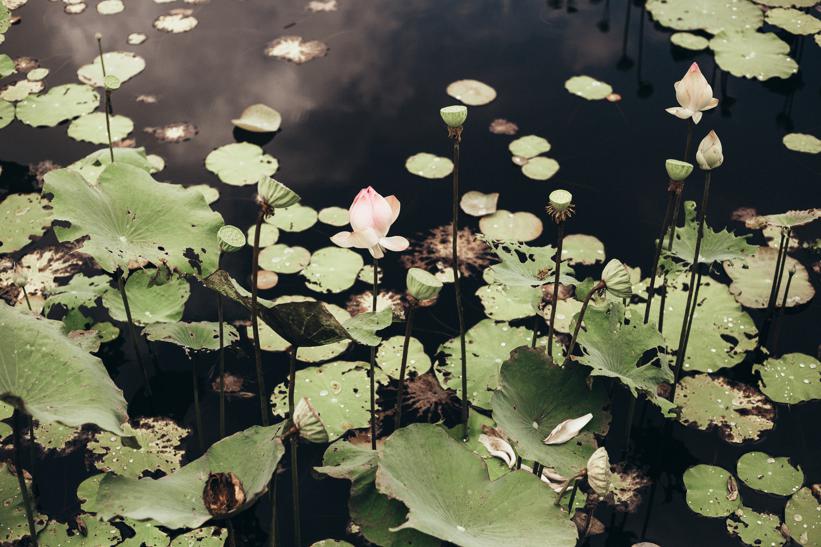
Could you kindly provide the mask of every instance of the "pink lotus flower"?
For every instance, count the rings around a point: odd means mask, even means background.
[[[680,106],[666,109],[667,112],[681,119],[692,118],[694,123],[698,124],[702,117],[702,112],[717,107],[719,100],[712,96],[713,90],[700,70],[698,64],[694,62],[682,79],[674,84],[677,100]]]
[[[338,233],[331,237],[331,241],[341,247],[348,248],[352,247],[368,249],[374,258],[383,258],[385,249],[393,251],[403,251],[409,246],[409,242],[406,238],[399,236],[388,237],[387,234],[391,226],[397,219],[400,211],[400,201],[394,196],[383,197],[370,186],[358,193],[349,210],[349,218],[353,232],[343,231]]]

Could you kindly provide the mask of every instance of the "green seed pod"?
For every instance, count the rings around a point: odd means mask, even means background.
[[[218,230],[217,235],[220,247],[223,252],[230,253],[238,251],[246,244],[246,237],[242,230],[235,226],[231,225],[224,225]]]
[[[121,85],[119,78],[110,74],[105,76],[104,81],[104,86],[106,90],[113,91],[119,89]]]
[[[611,473],[608,453],[604,447],[599,447],[590,457],[586,465],[588,483],[591,488],[598,496],[603,497],[611,490]]]
[[[671,159],[665,161],[665,167],[670,180],[677,182],[683,181],[690,175],[693,170],[693,165],[687,162]]]
[[[419,268],[411,268],[407,273],[407,291],[409,295],[418,301],[422,302],[436,300],[443,285],[441,281],[432,274]]]
[[[452,105],[440,109],[440,116],[449,128],[457,128],[462,127],[466,120],[468,112],[466,107],[462,105]]]
[[[620,261],[616,259],[611,259],[606,265],[603,270],[601,279],[605,284],[607,292],[618,298],[630,298],[632,295],[632,285],[629,272],[625,265]]]
[[[258,183],[257,193],[259,203],[264,207],[269,208],[273,213],[273,209],[288,207],[295,204],[300,201],[301,197],[283,184],[273,178],[265,176]]]
[[[568,191],[561,189],[550,192],[548,199],[548,204],[545,211],[553,218],[554,222],[559,223],[571,217],[574,212],[574,205],[572,202],[572,194]]]
[[[293,422],[297,429],[300,437],[312,443],[327,443],[329,440],[329,435],[317,412],[309,402],[307,398],[302,398],[296,403],[294,411]]]

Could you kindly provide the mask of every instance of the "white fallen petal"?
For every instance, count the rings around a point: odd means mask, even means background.
[[[515,452],[510,444],[502,438],[488,435],[483,433],[479,437],[479,441],[488,451],[493,456],[502,459],[507,465],[511,469],[515,466],[517,458]]]
[[[572,439],[591,421],[593,417],[592,412],[580,417],[566,420],[558,424],[544,440],[544,444],[553,445],[562,444]]]

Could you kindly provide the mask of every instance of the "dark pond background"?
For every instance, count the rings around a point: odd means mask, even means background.
[[[282,130],[269,140],[256,141],[281,162],[276,177],[295,189],[311,207],[347,206],[360,187],[372,185],[384,195],[397,194],[403,211],[392,232],[413,237],[450,220],[450,182],[421,180],[404,170],[405,157],[423,150],[447,156],[450,146],[437,109],[454,101],[444,93],[448,82],[464,78],[480,79],[497,89],[498,98],[487,106],[471,108],[463,140],[463,189],[501,192],[500,208],[540,213],[550,191],[560,186],[573,191],[578,213],[568,226],[569,233],[593,233],[605,243],[607,255],[648,270],[665,200],[664,160],[682,155],[687,125],[663,110],[676,104],[672,85],[696,59],[722,102],[696,127],[695,142],[714,128],[723,142],[726,162],[713,177],[709,223],[744,231],[729,215],[738,207],[752,207],[765,214],[818,206],[821,157],[787,151],[780,140],[787,131],[821,134],[821,51],[809,37],[800,40],[780,31],[802,68],[792,79],[763,83],[726,77],[714,68],[712,54],[685,52],[669,45],[669,32],[654,25],[639,0],[409,1],[340,0],[337,12],[310,14],[301,1],[217,0],[205,5],[156,4],[147,0],[129,0],[122,14],[101,17],[92,2],[81,16],[65,15],[62,3],[32,0],[15,12],[23,22],[8,32],[1,50],[13,57],[32,56],[50,70],[46,86],[76,81],[75,70],[96,56],[95,32],[102,31],[106,50],[130,50],[146,58],[147,69],[114,94],[114,110],[134,119],[137,143],[168,162],[158,178],[188,185],[206,182],[220,189],[221,198],[214,206],[231,223],[246,228],[254,221],[253,187],[225,186],[203,167],[204,158],[211,149],[251,135],[234,132],[230,121],[251,103],[264,102],[283,113]],[[662,474],[647,521],[648,502],[634,515],[614,517],[602,507],[597,514],[609,531],[590,540],[591,545],[622,546],[645,539],[665,546],[731,545],[723,519],[707,519],[689,511],[684,501],[680,473],[695,462],[715,463],[733,471],[738,455],[753,449],[791,457],[804,469],[809,483],[821,480],[818,403],[779,408],[778,426],[756,445],[730,446],[715,435],[674,426],[671,440],[652,408],[636,433],[637,461]],[[154,409],[146,403],[129,347],[123,339],[103,349],[102,356],[131,403],[130,415],[168,415],[191,424],[190,364],[182,352],[154,344],[162,370],[154,379]],[[16,122],[0,132],[1,188],[26,192],[34,183],[27,166],[48,159],[64,166],[96,149],[66,137],[66,126],[35,130]],[[347,483],[312,477],[309,467],[320,463],[321,450],[305,449],[303,458],[303,537],[306,542],[345,536]],[[34,468],[42,509],[63,521],[78,509],[72,492],[85,475],[81,454],[42,460]],[[491,134],[487,125],[499,116],[519,124],[520,134],[546,136],[562,169],[548,182],[526,179],[512,162],[506,146],[513,137]],[[786,315],[780,350],[817,354],[821,308],[817,300]],[[290,33],[329,44],[329,55],[300,66],[264,57],[265,43]],[[563,90],[565,79],[583,73],[610,83],[624,100],[588,102]],[[420,335],[430,353],[449,336],[440,323],[455,329],[451,290],[447,288],[431,322]],[[191,32],[171,36],[152,29],[153,19],[175,7],[192,8],[200,24]],[[141,129],[183,120],[197,125],[200,134],[182,144],[161,144]],[[334,228],[319,223],[306,234],[282,234],[279,241],[315,249],[327,245]],[[196,287],[186,309],[186,320],[216,320],[214,296]],[[248,545],[264,541],[254,517],[268,521],[269,510],[265,501],[235,523]],[[256,400],[233,400],[228,407],[231,431],[246,427],[258,420]],[[620,452],[627,398],[616,389],[609,448],[614,457]],[[781,514],[784,502],[741,486],[745,505]],[[231,370],[252,377],[252,346],[246,340],[228,357]],[[265,353],[264,361],[269,389],[285,378],[285,355]],[[227,270],[247,283],[250,270],[250,249],[225,258]],[[387,286],[401,290],[405,277],[395,254],[385,261]],[[279,488],[282,539],[289,542],[288,479]],[[481,319],[481,306],[473,294],[479,283],[475,278],[467,283],[469,326]],[[289,294],[303,286],[299,276],[281,276],[281,285],[263,295]],[[206,400],[205,421],[216,435],[216,397]],[[130,32],[144,32],[150,38],[140,46],[129,46],[125,40]],[[696,199],[701,191],[700,173],[688,182],[687,198]],[[751,381],[748,362],[731,371],[731,377]],[[198,358],[204,387],[213,356]],[[547,223],[538,244],[553,243],[553,227]],[[156,105],[135,102],[140,94],[156,95]],[[229,306],[228,319],[246,320],[244,312]],[[348,294],[327,299],[343,306]],[[359,349],[345,358],[368,358]],[[187,457],[198,455],[192,441]],[[360,282],[351,291],[368,289]]]

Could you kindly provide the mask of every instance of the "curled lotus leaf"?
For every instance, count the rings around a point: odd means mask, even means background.
[[[35,127],[53,127],[62,122],[93,112],[98,106],[100,102],[100,95],[87,85],[77,84],[66,84],[51,88],[44,94],[29,96],[18,103],[16,110],[16,116],[22,123]]]
[[[244,109],[239,118],[230,120],[233,125],[247,131],[258,133],[276,132],[280,127],[282,119],[280,113],[276,110],[264,104],[255,104]]]
[[[766,308],[770,294],[772,282],[775,274],[778,249],[763,246],[758,248],[754,254],[743,260],[734,260],[723,262],[724,270],[732,280],[730,291],[738,302],[745,307],[760,309]],[[804,304],[812,299],[815,293],[806,268],[797,260],[788,255],[784,266],[780,289],[776,299],[777,306],[781,306],[787,286],[786,279],[790,270],[795,271],[789,290],[789,294],[786,301],[786,307],[792,307]]]
[[[51,207],[46,199],[37,194],[9,194],[0,204],[0,223],[3,227],[3,231],[0,237],[0,254],[14,252],[23,248],[36,238],[41,237],[50,226],[52,221]]]
[[[783,496],[788,496],[797,492],[804,483],[804,475],[800,468],[791,465],[788,457],[774,457],[762,452],[749,452],[740,457],[736,465],[738,478],[751,488],[758,491]]]
[[[125,290],[133,320],[136,324],[147,325],[154,323],[173,323],[181,320],[185,305],[190,295],[190,287],[188,282],[184,277],[174,275],[162,284],[157,281],[158,270],[150,270],[146,269],[136,271],[129,276],[125,284]],[[121,294],[117,288],[109,287],[102,295],[102,304],[109,312],[112,318],[118,321],[124,322],[128,320]]]
[[[805,547],[809,547],[821,544],[821,505],[809,487],[804,487],[794,494],[786,504],[784,526],[790,537],[800,545]]]
[[[795,404],[807,401],[821,399],[821,364],[818,359],[811,356],[799,353],[784,354],[779,358],[769,358],[762,364],[754,365],[752,371],[760,376],[759,388],[771,400],[778,403]]]
[[[755,511],[749,508],[742,506],[731,514],[727,519],[726,524],[727,530],[730,535],[736,537],[743,543],[752,547],[762,546],[777,547],[783,546],[787,540],[781,532],[781,520],[777,515]]]
[[[790,47],[774,33],[762,33],[750,30],[745,31],[727,31],[719,33],[710,42],[710,47],[714,53],[716,64],[722,69],[737,77],[754,78],[762,81],[774,78],[786,79],[798,72],[798,64],[789,55]]]
[[[741,499],[738,493],[736,481],[732,474],[720,467],[701,464],[689,468],[684,472],[683,480],[686,491],[686,503],[695,512],[708,517],[725,517],[741,507]]]
[[[651,0],[647,2],[646,8],[654,20],[663,26],[677,30],[704,30],[711,34],[715,34],[727,30],[746,30],[753,31],[763,24],[763,14],[760,8],[749,0]]]
[[[99,55],[95,57],[92,63],[80,67],[77,71],[78,78],[84,83],[96,87],[104,87],[104,79],[102,67],[102,63],[104,63],[106,76],[113,76],[117,78],[121,84],[132,78],[144,70],[146,64],[144,59],[135,53],[126,51],[110,51],[103,54],[102,61]]]
[[[265,153],[261,147],[251,143],[242,142],[228,144],[211,151],[206,158],[205,163],[206,168],[217,176],[223,182],[230,185],[239,186],[256,184],[262,177],[274,175],[278,169],[278,161],[273,157]]]

